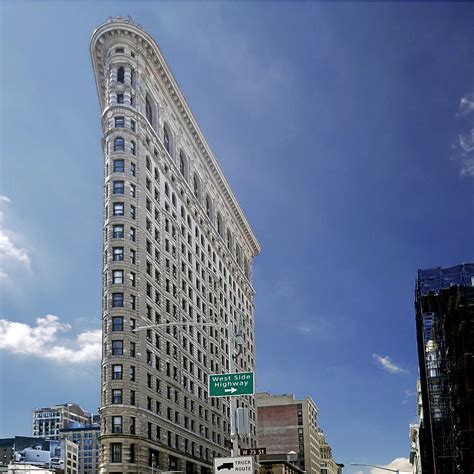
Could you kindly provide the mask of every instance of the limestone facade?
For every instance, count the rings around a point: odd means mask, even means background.
[[[100,472],[145,473],[154,469],[189,472],[210,472],[214,456],[229,455],[229,405],[227,399],[208,398],[208,378],[210,373],[225,373],[228,367],[225,324],[230,321],[235,325],[242,314],[244,333],[244,348],[236,363],[237,371],[255,370],[254,315],[252,276],[252,260],[260,251],[259,245],[155,41],[144,30],[129,19],[109,19],[93,33],[90,47],[102,118],[104,162],[103,334]],[[242,442],[242,446],[255,446],[255,409],[253,397],[241,397],[238,405],[250,408],[252,435]],[[145,325],[180,323],[172,327],[135,330]],[[217,326],[185,326],[185,322],[213,323]]]

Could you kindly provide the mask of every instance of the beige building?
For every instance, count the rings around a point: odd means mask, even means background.
[[[235,328],[242,314],[245,346],[236,361],[237,371],[255,371],[252,259],[259,253],[260,247],[155,40],[131,19],[109,19],[93,33],[90,48],[100,105],[104,152],[103,301],[103,334],[100,472],[143,473],[156,469],[194,473],[211,471],[214,457],[229,455],[229,404],[226,398],[208,398],[208,374],[228,372],[226,325],[231,322]],[[255,446],[256,420],[253,396],[239,398],[239,406],[249,408],[252,434],[241,442],[241,446]],[[170,326],[148,327],[163,323]]]
[[[309,474],[320,474],[320,454],[317,417],[318,409],[314,401],[309,396],[302,400],[295,400],[294,394],[274,395],[267,393],[258,393],[256,397],[257,413],[257,434],[258,446],[267,447],[267,454],[286,454],[294,450],[298,455],[296,465]]]
[[[65,403],[43,408],[37,408],[32,411],[32,435],[35,437],[41,437],[51,439],[59,439],[59,431],[67,427],[69,423],[77,422],[86,424],[91,422],[91,414],[83,409],[78,405],[74,403]]]
[[[340,465],[334,461],[332,453],[332,449],[329,444],[328,444],[322,431],[318,433],[319,439],[321,461],[321,474],[339,474],[341,471]]]

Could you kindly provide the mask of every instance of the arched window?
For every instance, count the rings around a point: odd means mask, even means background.
[[[230,231],[228,228],[227,233],[226,239],[227,241],[227,246],[229,250],[232,248],[232,236]]]
[[[218,213],[217,211],[217,230],[219,235],[223,236],[223,223],[222,216],[219,211]]]
[[[199,201],[200,184],[198,176],[195,174],[194,173],[193,184],[193,191],[195,196]]]
[[[171,154],[170,149],[170,138],[169,133],[166,126],[164,126],[163,137],[163,139],[164,145],[168,153]]]
[[[206,204],[206,213],[208,217],[208,218],[212,220],[212,202],[210,197],[207,193],[205,202]]]
[[[151,103],[148,97],[146,97],[145,102],[145,107],[146,117],[150,124],[153,125],[153,113]]]
[[[180,172],[182,176],[186,178],[186,159],[183,152],[184,151],[180,151]]]
[[[124,67],[119,67],[117,71],[117,82],[123,84],[124,82],[125,75],[125,71]]]
[[[125,149],[125,142],[123,138],[121,137],[116,137],[114,141],[114,151],[124,151]]]

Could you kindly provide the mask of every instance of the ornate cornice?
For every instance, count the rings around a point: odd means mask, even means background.
[[[109,20],[94,31],[90,44],[90,49],[100,103],[102,112],[106,108],[104,91],[107,80],[105,66],[105,53],[99,45],[103,44],[106,37],[119,36],[122,41],[129,44],[139,51],[148,63],[148,66],[154,69],[158,78],[164,86],[167,94],[187,131],[199,151],[208,170],[223,197],[226,201],[233,214],[234,218],[250,248],[254,257],[260,253],[260,246],[232,191],[197,122],[193,115],[156,42],[151,36],[138,25],[134,24],[131,20],[118,18]]]

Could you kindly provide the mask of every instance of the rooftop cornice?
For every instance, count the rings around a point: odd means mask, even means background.
[[[97,28],[92,35],[90,43],[90,50],[100,104],[102,112],[105,107],[103,94],[101,92],[101,86],[105,83],[104,71],[100,72],[100,65],[96,54],[98,45],[105,34],[118,31],[138,36],[146,42],[146,50],[148,54],[144,56],[151,67],[155,68],[157,75],[166,87],[167,93],[187,130],[194,141],[195,145],[202,155],[209,171],[227,202],[251,249],[254,257],[260,253],[261,248],[230,187],[215,157],[187,103],[163,55],[154,39],[138,25],[133,23],[131,19],[116,18],[112,19]]]

